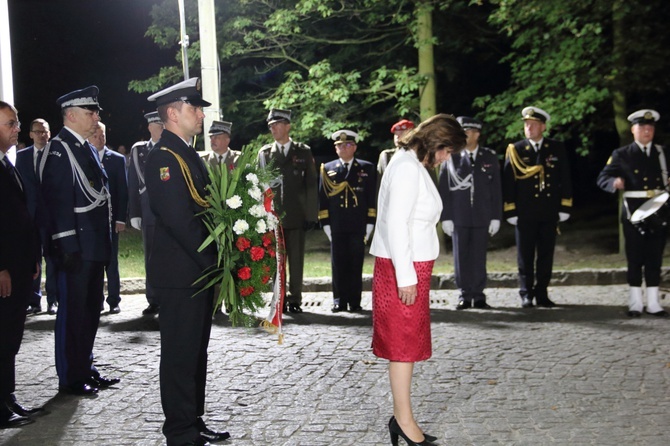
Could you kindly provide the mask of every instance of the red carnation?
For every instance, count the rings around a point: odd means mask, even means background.
[[[270,279],[270,276],[263,276],[261,280],[263,284],[267,284]]]
[[[240,289],[240,295],[244,297],[246,297],[250,295],[254,292],[254,288],[252,286],[248,286]]]
[[[251,268],[247,266],[246,266],[239,269],[237,274],[238,276],[241,280],[247,280],[251,278]]]
[[[236,242],[236,247],[237,247],[239,251],[243,251],[247,249],[251,246],[251,241],[248,239],[244,237],[239,237]]]
[[[262,243],[264,247],[268,247],[268,246],[272,245],[273,241],[271,234],[272,233],[267,233],[262,236]]]
[[[268,247],[267,250],[269,256],[273,258],[275,257],[275,252],[272,248]]]
[[[265,250],[261,247],[255,246],[250,249],[250,253],[252,261],[257,261],[261,260],[264,256],[265,254]]]

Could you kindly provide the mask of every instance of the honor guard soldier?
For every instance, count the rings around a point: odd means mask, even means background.
[[[146,160],[149,153],[156,145],[162,133],[164,127],[158,113],[154,111],[144,115],[150,135],[149,141],[141,141],[134,144],[131,150],[128,174],[129,203],[128,210],[131,226],[142,232],[145,267],[147,269],[149,256],[151,251],[155,222],[155,218],[150,209],[144,174]],[[149,305],[141,312],[145,315],[157,314],[159,310],[159,299],[155,290],[147,280],[145,294]]]
[[[500,169],[498,159],[494,151],[479,145],[482,122],[474,118],[462,116],[456,118],[467,135],[466,150],[455,153],[441,165],[438,188],[442,199],[443,209],[441,217],[444,234],[452,237],[456,286],[461,292],[456,309],[463,310],[472,307],[483,309],[492,308],[487,304],[484,292],[487,279],[486,259],[488,239],[499,231],[502,214],[502,199]]]
[[[264,166],[270,164],[279,171],[281,178],[272,186],[275,210],[281,217],[281,223],[284,235],[289,274],[288,287],[289,292],[285,300],[285,309],[293,313],[302,313],[302,294],[305,245],[305,231],[315,228],[317,220],[317,174],[314,160],[310,147],[300,142],[293,141],[289,135],[291,124],[291,110],[271,109],[267,118],[268,127],[274,139],[273,143],[262,147],[258,155],[259,165]]]
[[[202,284],[194,285],[206,270],[216,264],[217,254],[214,244],[199,252],[199,248],[209,234],[201,215],[208,205],[205,199],[207,186],[210,182],[205,164],[191,144],[191,139],[202,132],[204,116],[203,107],[212,105],[201,97],[200,78],[191,78],[156,93],[147,99],[156,103],[158,114],[165,127],[157,146],[148,154],[145,170],[145,177],[150,206],[156,219],[153,244],[148,264],[147,279],[160,296],[160,324],[161,346],[160,377],[161,403],[166,418],[162,430],[168,445],[202,445],[227,439],[230,435],[226,432],[215,432],[208,428],[203,421],[207,372],[207,350],[211,333],[213,305],[213,288],[202,290]]]
[[[231,138],[231,133],[232,123],[225,121],[213,121],[209,129],[209,133],[212,152],[207,153],[203,157],[206,162],[213,167],[224,163],[230,171],[237,166],[238,159],[242,152],[228,148]]]
[[[390,130],[393,135],[394,143],[394,148],[383,150],[380,154],[377,165],[378,181],[380,183],[383,174],[391,159],[398,149],[399,139],[407,132],[415,127],[414,123],[411,120],[403,119],[394,124]]]
[[[628,312],[628,317],[640,317],[643,311],[654,316],[668,317],[668,312],[663,309],[659,302],[659,289],[661,268],[667,235],[666,222],[653,228],[637,228],[631,221],[631,217],[636,210],[647,201],[654,198],[667,200],[667,195],[661,195],[668,190],[668,164],[670,160],[670,153],[666,147],[654,143],[655,123],[660,119],[660,115],[656,110],[643,109],[635,112],[628,116],[634,141],[630,144],[614,150],[606,165],[600,173],[597,180],[599,187],[607,192],[623,191],[623,202],[621,218],[625,240],[625,249],[627,261],[627,279],[630,289]],[[647,306],[643,307],[642,288],[643,276],[646,287]]]
[[[63,117],[64,127],[45,149],[40,165],[41,189],[49,216],[48,232],[50,241],[49,251],[58,261],[59,307],[56,319],[55,336],[56,349],[55,356],[60,390],[77,395],[89,395],[120,382],[118,378],[103,378],[93,365],[93,348],[104,298],[104,268],[110,258],[111,246],[111,203],[107,175],[94,149],[87,140],[96,130],[99,120],[98,87],[92,86],[60,96],[57,101]]]
[[[526,107],[521,111],[526,139],[510,144],[507,148],[503,173],[503,208],[504,216],[509,223],[515,226],[521,302],[523,308],[533,307],[533,298],[538,306],[550,308],[556,306],[549,298],[547,289],[551,278],[557,229],[557,222],[568,220],[572,207],[572,189],[570,172],[565,148],[561,142],[543,137],[550,114],[536,107]]]
[[[376,220],[376,173],[373,163],[354,157],[357,147],[358,134],[349,130],[339,130],[332,134],[338,159],[321,165],[319,188],[319,210],[318,217],[324,231],[331,242],[331,261],[334,304],[332,308],[332,312],[349,311],[361,311],[362,275],[365,245],[371,234]]]

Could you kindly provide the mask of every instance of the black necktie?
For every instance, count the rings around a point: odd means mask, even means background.
[[[223,159],[224,159],[223,155],[218,155],[218,160],[219,164],[222,164],[223,163]]]
[[[44,148],[42,149],[37,151],[37,155],[36,159],[35,170],[36,175],[39,177],[40,164],[41,164],[42,157],[44,153]]]
[[[6,157],[3,158],[3,163],[6,169],[9,173],[16,185],[23,191],[23,187],[18,173],[13,165],[10,160]]]
[[[475,160],[474,153],[475,152],[469,152],[470,163],[473,168],[474,166]]]

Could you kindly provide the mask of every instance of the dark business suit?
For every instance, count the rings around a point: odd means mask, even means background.
[[[204,210],[193,198],[188,188],[178,160],[174,154],[162,149],[170,149],[182,159],[190,172],[196,190],[201,197],[205,197],[209,179],[205,165],[194,149],[186,145],[181,138],[168,130],[164,130],[156,148],[149,153],[145,171],[146,184],[152,211],[156,218],[154,242],[148,263],[147,279],[160,296],[161,365],[160,374],[161,402],[166,419],[163,428],[168,444],[183,444],[199,436],[197,417],[204,415],[205,392],[207,369],[207,351],[212,323],[213,297],[212,288],[199,292],[203,284],[193,285],[207,268],[216,263],[216,249],[213,245],[201,252],[197,250],[208,235],[208,230],[199,214]]]
[[[55,139],[50,141],[41,172],[41,189],[48,213],[49,254],[55,256],[59,265],[59,309],[57,314],[55,334],[56,348],[56,367],[61,388],[78,387],[99,374],[93,364],[93,348],[104,297],[104,267],[109,260],[111,247],[110,210],[107,177],[94,148],[87,142],[80,142],[74,134],[64,127]],[[70,156],[65,148],[66,143],[85,177],[75,181]],[[99,195],[100,201],[92,206],[88,193],[81,189],[87,185]]]
[[[613,193],[617,191],[613,185],[616,178],[621,177],[624,181],[626,192],[637,191],[643,192],[647,191],[651,193],[649,197],[643,198],[625,198],[628,208],[622,205],[621,219],[625,240],[625,247],[627,262],[627,280],[629,285],[633,287],[641,287],[643,276],[647,287],[658,287],[660,283],[660,278],[663,255],[667,234],[665,229],[652,233],[648,231],[643,236],[628,219],[643,203],[653,196],[652,191],[663,191],[667,189],[664,183],[658,152],[658,147],[663,151],[666,161],[666,168],[670,161],[670,151],[662,146],[655,145],[651,156],[647,156],[635,142],[614,151],[597,179],[598,186],[607,192]]]
[[[334,304],[345,310],[348,304],[351,310],[360,307],[362,287],[362,273],[365,250],[365,237],[367,224],[374,224],[376,220],[376,167],[368,161],[354,158],[348,170],[339,159],[322,165],[319,187],[319,220],[322,226],[330,225],[332,238],[331,247],[331,260]],[[325,184],[326,180],[341,186],[346,181],[351,188],[344,188],[341,192],[330,195]]]
[[[300,305],[302,301],[302,294],[305,245],[305,225],[317,222],[317,174],[314,160],[310,147],[302,143],[291,141],[288,153],[284,155],[276,142],[262,147],[258,156],[261,165],[268,165],[272,163],[273,168],[278,169],[282,178],[279,186],[273,187],[275,209],[280,216],[284,237],[289,270],[288,303]]]
[[[516,178],[514,168],[509,156],[506,157],[503,173],[503,209],[505,218],[518,217],[516,228],[517,257],[521,298],[536,299],[538,304],[546,303],[548,296],[547,289],[551,278],[559,212],[570,213],[572,209],[572,189],[570,172],[566,152],[563,144],[555,140],[544,138],[538,154],[527,139],[514,143],[513,149],[520,160],[528,166],[543,166],[544,180],[538,172],[527,178]]]
[[[0,402],[4,402],[15,390],[15,357],[19,350],[22,339],[28,299],[31,290],[32,276],[36,270],[40,249],[38,234],[27,206],[26,196],[19,182],[8,170],[8,160],[2,160],[0,164],[0,271],[8,270],[11,280],[11,294],[7,297],[0,297]]]
[[[126,219],[128,206],[128,188],[126,172],[126,160],[124,156],[111,150],[105,146],[101,162],[108,176],[111,199],[112,215],[112,240],[110,260],[105,269],[107,277],[107,283],[108,293],[107,302],[111,309],[118,305],[121,300],[120,295],[120,279],[118,259],[118,254],[119,236],[115,229],[115,223],[126,223]]]
[[[442,221],[451,221],[455,224],[452,236],[456,285],[461,290],[461,299],[467,302],[485,301],[484,289],[487,281],[486,256],[489,235],[488,230],[491,220],[502,220],[502,199],[500,169],[496,154],[490,149],[479,147],[473,166],[470,161],[469,152],[465,150],[451,155],[451,161],[444,162],[441,167],[438,187],[443,203]],[[469,188],[457,188],[454,178],[447,167],[449,162],[453,162],[454,171],[458,178],[463,179],[472,174]]]
[[[128,188],[129,196],[128,211],[130,219],[137,218],[141,218],[141,223],[145,264],[145,272],[148,268],[148,261],[152,246],[153,236],[155,224],[155,218],[150,208],[148,195],[146,192],[146,187],[144,175],[146,162],[149,152],[155,147],[151,141],[135,143],[131,149],[130,162],[128,170]],[[147,280],[145,293],[148,304],[159,305],[159,299],[155,290]]]
[[[39,187],[39,182],[37,174],[35,161],[41,160],[41,152],[36,158],[34,145],[17,152],[16,157],[16,167],[21,175],[24,185],[29,212],[33,216],[36,226],[40,229],[41,243],[44,244],[46,240],[46,234],[44,228],[44,222],[47,218],[45,214],[46,210],[43,201]],[[47,304],[50,305],[57,303],[58,299],[57,274],[56,263],[52,257],[45,255],[46,271],[46,282]],[[40,306],[41,296],[41,274],[33,282],[33,289],[28,304],[34,306]]]

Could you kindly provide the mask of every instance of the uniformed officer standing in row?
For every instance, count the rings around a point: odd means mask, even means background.
[[[148,266],[148,261],[152,245],[155,220],[150,208],[144,175],[146,160],[149,153],[156,145],[163,130],[163,124],[156,111],[144,115],[150,135],[149,141],[141,141],[134,144],[131,150],[128,174],[129,204],[128,212],[130,219],[131,227],[142,231],[145,266],[145,271]],[[150,283],[146,280],[145,293],[149,306],[142,311],[143,315],[152,315],[159,312],[159,298],[155,290]]]
[[[331,260],[334,303],[332,308],[333,312],[361,310],[362,275],[365,245],[371,234],[376,220],[376,174],[374,164],[354,157],[357,147],[358,134],[349,130],[340,130],[332,134],[338,159],[321,165],[319,189],[319,212],[318,217],[324,231],[331,242]]]
[[[284,235],[289,275],[289,293],[285,297],[285,308],[292,313],[302,313],[302,293],[305,247],[305,232],[315,227],[317,220],[317,174],[314,160],[310,147],[303,143],[294,141],[290,138],[291,120],[291,110],[271,109],[267,118],[268,127],[274,139],[273,143],[262,147],[258,155],[258,161],[261,166],[272,164],[273,168],[278,169],[281,177],[272,187],[274,195],[274,208],[281,217],[281,223]]]
[[[399,143],[400,138],[407,132],[415,127],[414,123],[411,120],[403,119],[393,124],[390,130],[393,135],[394,147],[389,149],[385,149],[380,153],[377,165],[378,179],[378,183],[381,183],[381,179],[385,170],[394,154],[398,151]]]
[[[568,220],[572,207],[572,187],[569,167],[565,148],[561,142],[543,137],[550,114],[536,107],[527,107],[522,110],[525,139],[509,145],[507,149],[503,174],[503,184],[504,216],[509,223],[515,226],[521,302],[523,308],[533,307],[533,298],[538,306],[550,308],[556,306],[549,298],[547,289],[551,278],[557,230],[557,222]]]
[[[666,226],[660,226],[653,231],[647,230],[643,235],[630,221],[631,215],[646,201],[668,190],[668,164],[670,160],[670,151],[665,147],[654,143],[655,123],[660,119],[660,115],[656,110],[643,109],[635,112],[628,116],[634,141],[630,144],[614,150],[606,165],[598,176],[598,186],[607,192],[613,193],[619,190],[623,191],[624,204],[622,208],[621,218],[625,240],[625,249],[627,261],[627,279],[630,289],[628,308],[628,317],[639,317],[643,311],[654,316],[668,317],[668,312],[663,309],[659,302],[659,292],[660,276],[667,231]],[[646,291],[647,307],[643,306],[642,291],[643,269]]]
[[[89,395],[120,382],[118,378],[103,378],[93,365],[93,348],[99,322],[101,308],[103,304],[104,268],[110,258],[111,246],[111,203],[107,176],[94,148],[85,140],[94,134],[98,125],[100,107],[97,99],[99,91],[95,85],[60,96],[57,101],[63,117],[64,127],[48,145],[40,164],[41,188],[49,218],[48,227],[50,254],[55,256],[59,264],[59,308],[56,319],[55,335],[56,351],[56,367],[61,391],[79,395]]]
[[[224,163],[230,171],[237,166],[238,159],[241,154],[240,151],[230,149],[229,145],[231,138],[231,133],[232,123],[225,121],[213,121],[210,127],[209,132],[211,147],[212,151],[203,156],[204,160],[213,167]]]
[[[216,264],[217,252],[213,244],[199,253],[199,248],[209,234],[201,215],[208,205],[205,199],[207,186],[210,182],[205,164],[191,144],[192,138],[203,131],[204,107],[212,105],[202,99],[199,78],[191,78],[154,94],[147,99],[156,103],[158,113],[165,127],[156,148],[150,151],[146,161],[145,178],[151,209],[156,218],[156,224],[146,277],[160,297],[160,319],[161,351],[160,374],[161,401],[165,417],[163,432],[169,445],[205,445],[209,441],[220,441],[229,438],[229,433],[209,430],[203,421],[207,372],[207,352],[212,324],[213,288],[202,290],[202,284],[194,284],[206,270]]]
[[[461,293],[456,309],[463,310],[472,307],[483,309],[492,308],[487,304],[484,292],[487,279],[486,259],[488,239],[499,231],[502,214],[502,195],[499,163],[495,152],[487,148],[479,146],[482,122],[474,118],[461,116],[457,118],[467,136],[466,150],[455,153],[441,165],[438,188],[442,199],[443,207],[441,218],[444,233],[453,238],[453,247],[455,278],[456,284]]]

